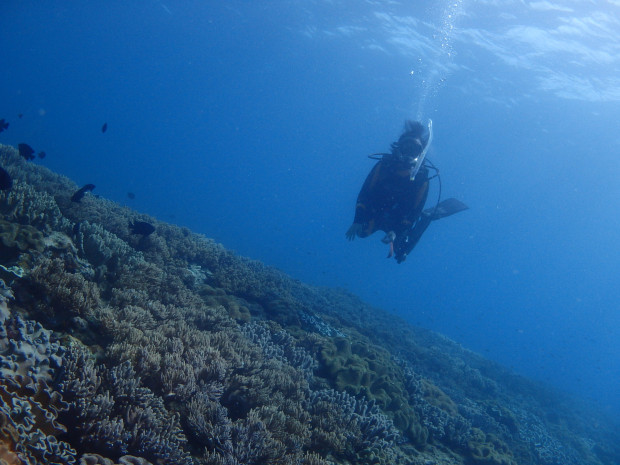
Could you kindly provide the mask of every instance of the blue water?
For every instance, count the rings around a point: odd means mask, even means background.
[[[209,2],[164,0],[52,2],[6,0],[0,6],[0,116],[11,123],[0,144],[27,143],[48,156],[36,161],[71,178],[78,184],[95,183],[95,193],[204,234],[243,255],[266,262],[303,281],[318,285],[345,287],[375,305],[397,313],[417,325],[436,330],[468,347],[525,375],[594,401],[611,415],[620,413],[617,385],[620,380],[620,135],[620,5],[610,1],[439,1],[411,2],[290,0]],[[404,264],[389,260],[380,233],[348,244],[343,235],[352,221],[356,195],[373,163],[368,154],[387,150],[407,118],[434,119],[434,140],[428,156],[441,170],[444,198],[457,197],[471,209],[433,224]]]

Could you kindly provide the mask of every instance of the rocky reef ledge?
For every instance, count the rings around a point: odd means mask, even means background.
[[[287,465],[367,464],[610,465],[619,463],[618,429],[586,405],[520,377],[437,334],[411,326],[341,290],[311,287],[257,261],[240,257],[209,239],[90,194],[77,202],[70,200],[78,187],[71,180],[22,159],[13,147],[0,146],[0,164],[13,178],[11,189],[0,191],[0,465],[36,464]],[[135,234],[136,221],[155,226],[153,234]]]

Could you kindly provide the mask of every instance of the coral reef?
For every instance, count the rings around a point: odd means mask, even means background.
[[[12,147],[0,146],[0,161],[14,179],[13,188],[0,194],[0,464],[158,465],[226,465],[257,464],[303,465],[398,464],[415,465],[509,465],[518,464],[615,465],[620,455],[615,425],[578,404],[520,377],[434,333],[415,328],[343,291],[310,287],[256,261],[240,257],[207,238],[137,213],[102,198],[87,196],[79,203],[69,201],[76,187],[72,181],[26,161]],[[130,223],[143,220],[155,225],[155,232],[144,237],[130,233]]]

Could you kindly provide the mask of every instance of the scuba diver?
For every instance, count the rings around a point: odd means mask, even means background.
[[[380,230],[386,234],[382,241],[389,245],[388,258],[394,257],[398,263],[403,262],[418,242],[432,221],[452,215],[468,208],[464,203],[452,198],[440,202],[441,190],[441,182],[438,170],[425,156],[432,140],[432,123],[430,119],[426,128],[420,122],[406,121],[404,130],[397,142],[392,143],[390,153],[379,153],[368,156],[378,161],[367,177],[358,196],[353,223],[346,233],[347,240],[352,240],[357,236],[364,238]],[[439,183],[439,192],[436,206],[424,209],[428,197],[430,181],[436,177]]]

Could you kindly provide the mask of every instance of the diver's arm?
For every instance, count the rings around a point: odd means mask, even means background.
[[[367,177],[358,195],[355,212],[354,223],[363,224],[369,221],[372,217],[376,200],[378,181],[382,170],[383,162],[379,161],[373,168]]]
[[[364,229],[373,218],[376,208],[376,187],[381,169],[382,164],[380,160],[373,168],[367,177],[358,195],[356,205],[353,224],[349,228],[345,234],[348,240],[354,240],[356,236],[364,237],[371,232],[364,233]]]

